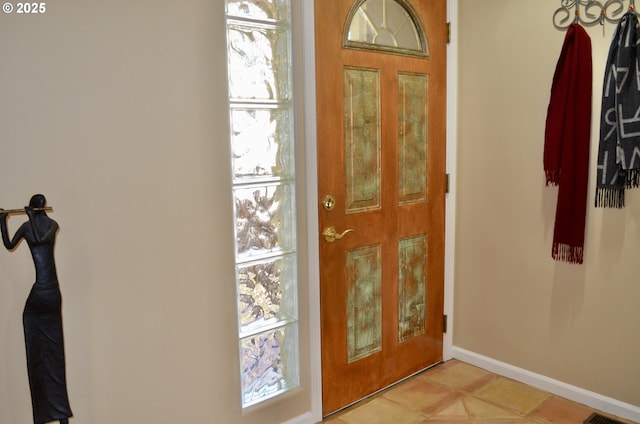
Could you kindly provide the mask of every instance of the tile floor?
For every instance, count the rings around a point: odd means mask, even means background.
[[[481,423],[485,424],[494,423],[506,424],[525,423],[548,424],[574,424],[583,423],[593,412],[627,423],[632,423],[537,389],[456,360],[451,360],[428,370],[343,411],[326,418],[322,423],[331,424],[418,424],[439,423],[446,424]]]

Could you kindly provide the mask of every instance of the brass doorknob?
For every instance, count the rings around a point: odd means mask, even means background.
[[[341,233],[336,232],[335,227],[331,226],[326,228],[325,228],[322,233],[322,234],[327,242],[331,243],[338,239],[341,239],[345,235],[350,232],[354,232],[354,230],[352,229],[348,229],[344,231]]]

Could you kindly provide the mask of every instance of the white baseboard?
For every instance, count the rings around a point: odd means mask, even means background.
[[[314,424],[315,422],[313,419],[312,413],[310,411],[299,416],[282,423],[283,424]]]
[[[577,402],[618,417],[640,422],[640,407],[623,402],[541,375],[464,349],[453,346],[452,351],[453,358],[487,370],[502,376],[516,380],[564,398]]]

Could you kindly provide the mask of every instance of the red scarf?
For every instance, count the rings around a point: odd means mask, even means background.
[[[572,24],[568,29],[554,75],[546,123],[544,153],[544,168],[546,179],[546,185],[558,185],[558,195],[552,251],[552,257],[557,260],[581,264],[583,259],[587,196],[590,138],[592,99],[592,60],[590,39],[585,30],[579,24]]]

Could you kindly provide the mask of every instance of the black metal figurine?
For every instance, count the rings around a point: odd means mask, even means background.
[[[61,305],[62,301],[58,281],[54,257],[54,247],[58,224],[45,213],[46,199],[42,194],[36,194],[31,199],[29,205],[24,210],[29,219],[20,226],[11,239],[8,234],[7,221],[8,212],[0,208],[0,225],[4,246],[12,251],[21,240],[25,239],[30,249],[36,272],[36,280],[27,299],[23,314],[23,319],[28,375],[31,394],[34,424],[42,424],[57,420],[62,424],[68,424],[68,420],[72,415],[67,394]]]

